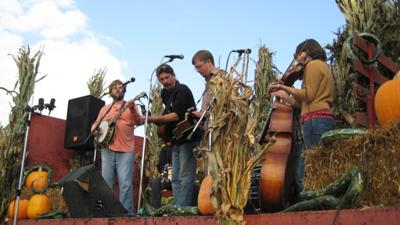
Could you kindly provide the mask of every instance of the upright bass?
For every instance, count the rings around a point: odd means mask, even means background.
[[[271,138],[275,140],[269,151],[264,155],[259,170],[258,179],[259,183],[258,190],[258,204],[262,211],[272,212],[281,210],[287,207],[290,201],[294,196],[294,184],[295,164],[293,148],[295,144],[294,131],[295,126],[297,126],[292,106],[278,97],[273,103],[267,120],[263,127],[260,137],[259,143],[262,144],[270,140]],[[285,85],[292,86],[296,80],[302,76],[302,65],[296,65],[288,68],[284,74],[280,81]]]

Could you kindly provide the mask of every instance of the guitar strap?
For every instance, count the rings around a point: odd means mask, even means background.
[[[121,116],[123,112],[126,108],[125,107],[126,101],[123,101],[123,102],[118,112],[114,117],[112,121],[114,122],[112,123],[116,123],[116,122],[120,116]]]

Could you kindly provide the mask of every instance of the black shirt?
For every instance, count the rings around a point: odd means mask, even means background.
[[[163,114],[167,114],[173,112],[177,114],[179,118],[177,122],[170,122],[165,124],[164,133],[164,140],[173,141],[173,134],[172,132],[175,128],[177,124],[181,121],[185,119],[185,114],[189,108],[196,107],[193,95],[191,91],[187,86],[176,81],[175,87],[170,90],[163,88],[161,92],[162,101],[165,107]],[[201,136],[197,133],[191,140],[194,141],[200,140]],[[184,137],[183,139],[179,144],[186,142],[187,141]],[[200,132],[195,132],[198,133]]]

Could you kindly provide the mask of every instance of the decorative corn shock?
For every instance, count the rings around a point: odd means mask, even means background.
[[[90,93],[90,95],[94,96],[101,99],[103,97],[108,93],[106,93],[107,87],[105,87],[105,77],[107,70],[105,67],[94,72],[94,73],[91,77],[87,83],[87,86]]]
[[[209,130],[212,134],[211,152],[207,152],[209,160],[210,173],[213,178],[214,195],[210,197],[217,201],[217,214],[221,224],[240,224],[244,223],[243,218],[244,208],[247,202],[252,170],[259,161],[270,145],[266,145],[260,152],[254,151],[255,138],[254,131],[258,119],[253,116],[257,106],[251,103],[253,92],[252,88],[235,79],[231,76],[225,77],[220,75],[213,78],[210,82],[210,89],[212,98],[210,114],[214,119],[210,121]]]
[[[9,90],[3,87],[0,88],[12,96],[13,104],[9,118],[9,124],[5,127],[5,131],[2,132],[4,140],[0,142],[2,144],[0,147],[0,195],[0,218],[2,218],[5,214],[13,183],[18,179],[18,172],[16,166],[21,159],[23,140],[27,125],[25,121],[29,113],[25,110],[29,103],[34,91],[35,83],[46,77],[37,78],[41,57],[43,53],[41,49],[32,56],[29,46],[19,49],[18,55],[13,57],[17,67],[19,76],[13,90]]]
[[[158,164],[159,157],[159,153],[162,146],[162,142],[161,137],[158,136],[157,129],[157,125],[153,124],[148,124],[147,132],[146,137],[149,139],[148,144],[149,149],[146,155],[148,158],[145,169],[146,176],[150,179],[157,177],[159,173],[154,165]],[[163,105],[161,95],[161,86],[158,84],[152,88],[150,95],[151,103],[151,113],[155,115],[160,115],[163,110]]]

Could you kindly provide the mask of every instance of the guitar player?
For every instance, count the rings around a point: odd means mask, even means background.
[[[126,209],[129,215],[133,215],[133,204],[132,183],[134,154],[134,125],[143,123],[141,116],[138,112],[138,109],[133,100],[127,101],[124,100],[125,88],[122,81],[118,80],[114,80],[109,86],[109,93],[113,100],[113,103],[103,106],[99,113],[97,118],[92,127],[92,132],[100,122],[101,118],[105,121],[115,121],[112,125],[115,131],[113,136],[108,144],[102,147],[101,155],[102,175],[108,186],[113,190],[114,184],[114,171],[116,171],[119,185],[119,200]],[[94,132],[94,134],[100,136],[104,131],[100,130],[99,132]]]
[[[164,140],[169,140],[172,144],[172,189],[174,197],[175,205],[180,206],[191,206],[195,204],[193,200],[195,185],[196,161],[193,151],[194,148],[198,146],[201,138],[200,132],[196,134],[189,140],[184,136],[178,139],[174,138],[173,131],[177,126],[177,124],[185,119],[185,114],[187,110],[193,107],[195,108],[195,102],[191,90],[185,85],[176,80],[176,76],[172,67],[166,64],[162,64],[156,69],[156,73],[158,80],[163,86],[161,93],[162,100],[164,105],[164,111],[162,115],[153,115],[148,117],[148,122],[151,123],[164,124]]]

